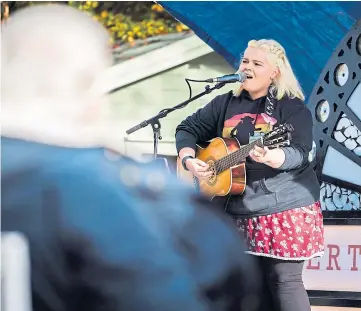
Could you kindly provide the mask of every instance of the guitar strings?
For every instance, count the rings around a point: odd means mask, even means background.
[[[293,131],[293,127],[289,125],[285,124],[276,128],[271,132],[264,134],[264,136],[258,139],[247,145],[241,147],[236,151],[214,162],[215,174],[216,175],[231,167],[235,166],[239,164],[245,160],[249,153],[254,147],[256,145],[260,147],[264,147],[264,142],[275,136],[277,140],[277,135],[291,132]]]

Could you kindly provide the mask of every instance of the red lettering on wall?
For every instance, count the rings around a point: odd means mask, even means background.
[[[330,244],[327,245],[327,246],[329,249],[329,264],[326,268],[326,270],[334,270],[334,269],[332,265],[332,259],[333,259],[335,264],[336,270],[341,270],[341,269],[338,263],[337,258],[338,257],[340,253],[340,249],[338,245]],[[332,251],[334,248],[336,251],[336,253],[334,255]]]
[[[353,251],[353,264],[351,268],[351,271],[358,271],[357,263],[356,258],[357,248],[359,251],[359,255],[361,255],[361,245],[348,245],[348,254],[352,253],[351,252],[351,248]]]
[[[320,262],[318,259],[317,265],[312,265],[312,260],[314,259],[310,259],[308,262],[308,266],[307,264],[306,269],[313,270],[319,270],[320,268]]]

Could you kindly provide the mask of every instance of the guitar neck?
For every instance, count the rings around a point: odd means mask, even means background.
[[[240,149],[216,161],[217,174],[223,171],[239,164],[245,160],[254,146],[258,146],[263,147],[263,142],[262,138],[260,138],[246,145],[240,147]]]

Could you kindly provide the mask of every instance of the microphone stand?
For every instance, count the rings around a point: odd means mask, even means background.
[[[205,91],[196,95],[185,101],[171,108],[167,108],[162,110],[156,115],[148,119],[143,121],[137,125],[134,126],[126,131],[127,134],[130,134],[140,129],[145,127],[150,124],[151,124],[153,131],[154,147],[154,151],[153,155],[155,161],[157,158],[158,147],[158,143],[162,138],[160,133],[161,125],[159,119],[167,116],[171,112],[175,110],[183,108],[193,101],[203,96],[212,92],[213,90],[222,88],[226,84],[225,82],[221,82],[212,87],[208,85],[205,86]]]

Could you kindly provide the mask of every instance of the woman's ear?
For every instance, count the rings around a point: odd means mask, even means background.
[[[277,66],[272,72],[271,76],[271,80],[273,80],[277,77],[279,76],[280,72],[279,68]]]

